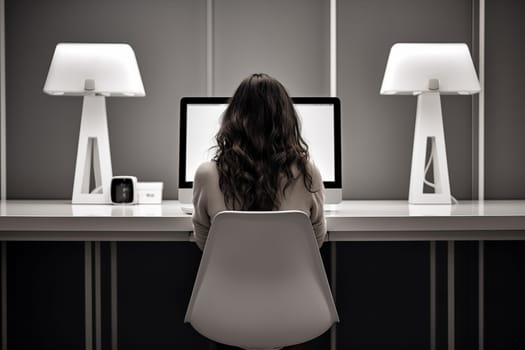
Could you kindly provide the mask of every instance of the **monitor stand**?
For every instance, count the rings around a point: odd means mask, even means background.
[[[193,189],[191,188],[179,188],[178,191],[178,199],[181,204],[192,204],[193,202]]]
[[[192,188],[179,188],[178,193],[178,199],[180,203],[180,207],[183,213],[191,215],[193,214],[193,192]]]
[[[325,190],[325,195],[324,204],[337,204],[341,202],[342,202],[342,189],[340,188],[328,188],[326,189]]]

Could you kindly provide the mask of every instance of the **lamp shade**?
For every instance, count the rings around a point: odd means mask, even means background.
[[[146,96],[137,62],[133,49],[128,44],[100,43],[60,43],[56,46],[43,91],[52,95],[67,95],[76,96],[91,95],[114,96]]]
[[[392,46],[388,59],[381,89],[381,94],[417,94],[432,91],[438,91],[442,94],[473,94],[480,91],[480,86],[468,47],[465,43],[398,43]]]

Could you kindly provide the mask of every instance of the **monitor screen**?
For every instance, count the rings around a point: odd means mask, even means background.
[[[326,188],[341,188],[341,166],[340,103],[338,98],[328,97],[312,97],[304,98],[293,98],[295,108],[301,121],[301,133],[309,148],[311,160],[319,169]],[[221,117],[228,105],[228,98],[216,97],[189,97],[181,99],[180,147],[179,188],[191,188],[195,172],[200,164],[213,158],[215,154],[215,136],[220,127]]]

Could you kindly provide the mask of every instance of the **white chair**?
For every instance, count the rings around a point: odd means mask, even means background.
[[[273,349],[305,342],[322,334],[339,320],[309,217],[301,211],[244,212],[236,211],[225,211],[217,214],[212,223],[185,318],[202,335],[217,342],[247,349]]]

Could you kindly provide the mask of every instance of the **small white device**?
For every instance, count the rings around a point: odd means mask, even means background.
[[[138,204],[161,204],[162,200],[163,182],[137,182]]]

